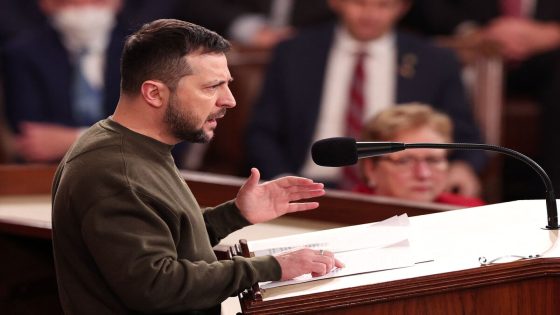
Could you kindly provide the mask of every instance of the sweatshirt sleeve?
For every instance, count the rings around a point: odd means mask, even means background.
[[[252,258],[235,257],[232,261],[210,261],[196,258],[199,253],[212,250],[196,242],[182,239],[183,234],[178,234],[174,227],[190,223],[180,222],[176,214],[160,207],[155,202],[131,190],[126,190],[117,195],[100,201],[88,210],[82,221],[82,237],[101,275],[110,288],[129,309],[147,312],[174,312],[207,308],[217,305],[227,298],[260,281],[278,280],[282,274],[277,260],[271,256]],[[191,246],[186,252],[193,257],[178,257],[178,246]],[[220,235],[227,230],[223,227],[215,229],[216,235]],[[232,205],[225,205],[214,210],[219,212]]]
[[[241,215],[240,211],[235,204],[233,200],[231,200],[213,208],[208,208],[204,209],[203,214],[204,219],[212,247],[213,246],[217,245],[220,241],[222,239],[231,233],[251,224],[246,218]]]

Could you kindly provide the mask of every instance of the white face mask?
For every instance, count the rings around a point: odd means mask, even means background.
[[[69,50],[75,53],[85,48],[97,50],[103,50],[105,46],[110,33],[116,22],[116,12],[110,8],[98,6],[75,6],[62,9],[51,15],[52,26],[62,34],[64,43]]]

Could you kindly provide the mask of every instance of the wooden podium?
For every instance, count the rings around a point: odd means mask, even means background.
[[[264,290],[257,293],[252,289],[241,293],[239,297],[243,314],[464,314],[560,314],[560,250],[557,245],[557,231],[549,231],[542,229],[546,224],[546,212],[543,200],[513,202],[409,218],[414,231],[410,239],[412,247],[417,246],[421,252],[432,252],[436,260],[406,268],[327,279]],[[478,260],[480,254],[490,259],[511,255],[542,255],[546,251],[545,256],[482,266]],[[512,260],[520,257],[503,257]],[[445,225],[438,231],[438,224]]]
[[[397,315],[414,314],[548,314],[559,314],[560,300],[560,258],[547,258],[507,263],[481,268],[402,280],[325,292],[263,302],[252,300],[247,292],[240,297],[243,314],[377,314]]]
[[[434,262],[401,269],[323,280],[276,290],[270,289],[263,293],[262,300],[251,299],[247,291],[240,297],[243,314],[514,314],[560,314],[560,254],[558,249],[551,250],[545,258],[531,259],[481,267],[477,260],[479,255],[490,256],[496,248],[508,249],[507,253],[516,254],[518,249],[528,249],[530,253],[539,253],[549,246],[550,232],[541,229],[546,223],[545,201],[522,201],[454,211],[440,205],[400,202],[386,198],[378,198],[330,191],[320,199],[321,208],[305,214],[307,219],[353,224],[379,221],[397,214],[408,213],[414,231],[410,244],[421,251],[434,253]],[[1,209],[9,199],[18,198],[30,205],[26,210],[43,212],[43,218],[50,213],[50,184],[54,168],[41,166],[0,168],[0,218],[0,241],[3,257],[0,267],[3,271],[0,283],[0,312],[24,314],[60,314],[50,244],[50,227],[32,225],[3,220]],[[241,184],[241,179],[199,173],[185,172],[186,180],[201,204],[211,206],[233,197]],[[338,285],[335,289],[324,289],[325,282]]]

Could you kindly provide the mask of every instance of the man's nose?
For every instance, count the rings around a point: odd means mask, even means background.
[[[236,102],[234,97],[229,87],[225,85],[218,99],[217,106],[222,107],[228,108],[232,108],[236,106]]]

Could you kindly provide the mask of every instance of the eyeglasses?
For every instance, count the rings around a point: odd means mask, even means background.
[[[381,160],[389,162],[401,170],[406,171],[412,170],[414,166],[422,162],[426,165],[432,170],[438,171],[442,171],[446,169],[448,165],[448,159],[444,156],[429,156],[422,158],[417,157],[413,156],[406,156],[398,158],[392,158],[388,156],[379,157],[380,161]]]

